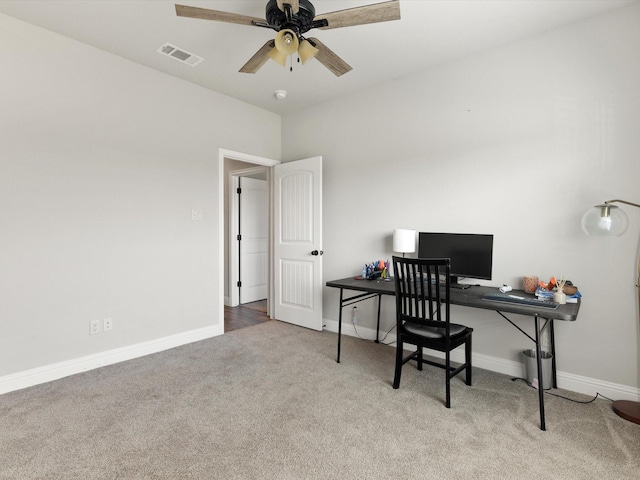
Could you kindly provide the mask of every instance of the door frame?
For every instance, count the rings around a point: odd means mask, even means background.
[[[218,159],[218,260],[218,317],[220,324],[220,332],[224,334],[224,296],[225,274],[224,262],[225,226],[225,219],[227,216],[224,206],[224,185],[227,180],[224,174],[225,159],[236,160],[263,166],[270,167],[281,163],[279,160],[271,159],[241,152],[220,148]],[[272,302],[269,301],[273,296],[273,287],[271,281],[268,291],[268,314],[272,318]],[[273,203],[272,194],[272,186],[269,182],[269,211],[271,216]],[[269,247],[269,271],[272,272],[273,251],[271,244]],[[269,232],[271,238],[273,226],[270,221]]]
[[[236,221],[239,214],[239,207],[238,196],[236,192],[240,182],[240,178],[259,173],[266,172],[267,190],[268,197],[270,203],[271,185],[271,169],[265,166],[254,167],[231,171],[230,170],[228,179],[229,183],[229,197],[228,201],[229,209],[228,215],[229,219],[229,233],[227,241],[229,242],[229,306],[234,307],[239,305],[239,292],[236,286],[239,276],[238,268],[240,253],[237,240],[238,230],[238,225]],[[271,230],[270,226],[271,222],[269,222],[269,231]]]

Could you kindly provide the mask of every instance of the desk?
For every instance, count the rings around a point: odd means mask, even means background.
[[[553,387],[557,388],[554,328],[553,324],[554,320],[573,321],[577,320],[580,302],[561,305],[556,309],[550,309],[531,306],[486,300],[482,298],[484,294],[497,291],[495,287],[473,286],[466,289],[450,289],[450,304],[495,311],[527,337],[535,343],[537,361],[539,405],[540,415],[540,428],[546,431],[544,411],[544,396],[542,372],[541,347],[540,333],[548,323],[551,343]],[[376,342],[379,343],[380,309],[382,295],[390,295],[395,297],[395,282],[380,280],[357,280],[352,277],[326,282],[327,286],[340,289],[337,360],[340,364],[340,356],[342,321],[342,311],[344,307],[358,302],[377,297],[378,301],[378,312],[376,334]],[[518,314],[534,317],[535,333],[532,337],[507,317],[506,313]],[[343,296],[345,290],[354,291],[360,293],[347,297]],[[515,290],[514,294],[524,296],[531,296],[521,291]],[[541,318],[545,321],[541,328],[540,322]]]

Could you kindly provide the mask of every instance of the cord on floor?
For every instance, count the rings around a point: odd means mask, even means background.
[[[395,344],[395,342],[385,343],[384,342],[384,341],[392,330],[396,327],[395,323],[384,335],[382,339],[380,339],[378,343],[389,346]],[[351,323],[357,336],[361,339],[365,340],[369,340],[364,338],[358,332],[356,323],[352,319]]]
[[[587,404],[592,403],[599,397],[613,402],[613,400],[597,392],[595,396],[591,400],[585,401],[581,401],[577,400],[561,395],[544,390],[544,393],[548,395],[553,396],[570,401],[575,403],[582,404]],[[537,389],[525,379],[516,377],[511,379],[513,381],[522,381],[532,388]]]
[[[396,341],[387,343],[384,342],[385,340],[392,330],[396,328],[396,324],[394,323],[388,331],[384,334],[383,338],[379,340],[379,343],[383,344],[388,346],[393,345],[397,342],[394,342]]]

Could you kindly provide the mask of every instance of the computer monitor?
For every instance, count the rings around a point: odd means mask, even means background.
[[[434,233],[428,232],[420,232],[418,254],[419,258],[450,258],[451,283],[453,288],[465,288],[471,285],[458,284],[458,278],[468,278],[488,280],[492,280],[492,265],[493,235],[489,234]]]

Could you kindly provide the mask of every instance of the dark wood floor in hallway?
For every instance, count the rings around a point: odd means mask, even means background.
[[[236,330],[259,324],[270,320],[267,314],[267,299],[259,301],[245,304],[234,307],[225,306],[224,310],[225,332]]]

